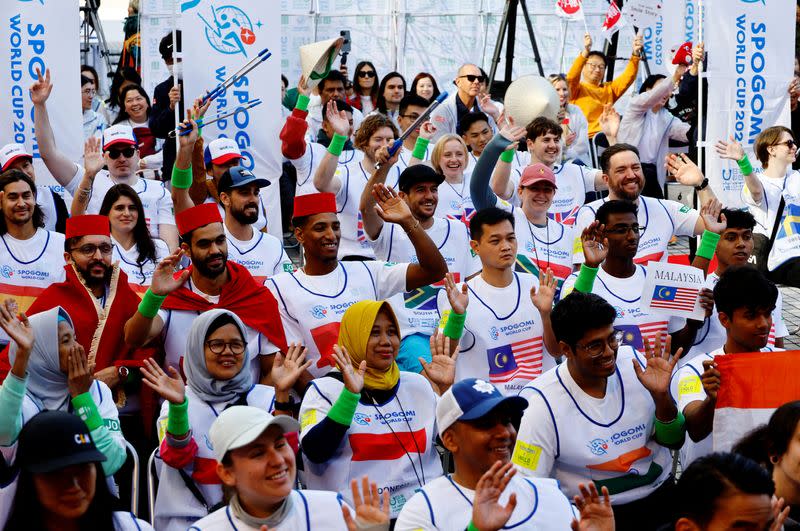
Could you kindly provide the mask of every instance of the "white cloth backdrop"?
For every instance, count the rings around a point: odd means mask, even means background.
[[[0,92],[0,145],[13,142],[24,144],[34,155],[38,184],[56,185],[55,181],[46,169],[40,157],[35,137],[32,103],[29,96],[29,88],[36,78],[36,68],[50,69],[54,87],[47,103],[51,122],[59,148],[72,160],[80,160],[83,154],[80,88],[80,45],[78,0],[51,0],[38,2],[3,2],[3,22],[0,26]],[[63,50],[75,50],[70,54],[65,54]]]

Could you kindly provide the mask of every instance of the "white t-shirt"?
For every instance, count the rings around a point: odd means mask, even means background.
[[[615,373],[608,378],[604,398],[595,398],[585,393],[571,376],[567,362],[544,374],[519,394],[530,402],[521,421],[512,461],[524,476],[555,477],[568,498],[579,494],[578,484],[593,481],[598,488],[609,482],[612,505],[623,504],[644,498],[658,488],[671,474],[671,457],[668,449],[658,444],[654,436],[655,405],[650,394],[638,380],[633,368],[632,358],[644,367],[647,361],[629,347],[619,347]]]
[[[432,226],[425,231],[435,244],[447,263],[448,271],[454,274],[458,281],[466,278],[482,268],[478,257],[472,254],[469,243],[469,236],[463,224],[453,220],[435,217]],[[438,315],[436,309],[436,295],[443,286],[443,280],[433,285],[426,286],[394,296],[389,300],[400,322],[402,338],[414,333],[432,335],[438,323]],[[387,262],[395,262],[419,263],[418,256],[407,234],[398,225],[385,223],[377,238],[371,242],[377,258]]]
[[[716,306],[715,305],[712,315],[707,318],[702,326],[696,333],[694,344],[687,354],[681,359],[684,363],[699,354],[710,352],[722,348],[726,339],[726,332],[719,320]],[[772,313],[773,322],[771,327],[767,347],[774,347],[776,338],[787,337],[789,333],[782,316],[782,295],[779,288],[775,308]],[[719,276],[712,272],[706,278],[705,287],[713,290],[714,287],[719,280]]]
[[[299,158],[291,161],[295,168],[297,176],[296,191],[295,195],[300,196],[318,192],[314,185],[314,176],[327,150],[325,146],[315,142],[307,142],[307,147],[303,155]],[[345,165],[358,162],[363,159],[363,152],[359,150],[354,149],[342,151],[339,157],[338,165]]]
[[[699,218],[699,212],[676,201],[656,199],[640,195],[638,202],[638,211],[637,216],[639,225],[646,228],[640,235],[639,248],[634,260],[637,264],[645,264],[651,261],[668,261],[668,244],[673,236],[693,236],[696,223]],[[578,212],[576,223],[574,263],[580,263],[584,261],[580,236],[584,228],[588,227],[595,219],[597,209],[609,199],[605,198],[584,205]]]
[[[511,284],[501,288],[491,286],[479,275],[467,281],[469,302],[463,335],[460,341],[460,353],[456,361],[456,382],[465,378],[479,378],[491,381],[503,394],[513,395],[548,369],[555,366],[556,362],[544,346],[541,316],[531,301],[530,288],[539,286],[538,279],[533,275],[515,272]],[[451,310],[445,291],[441,290],[438,295],[437,304],[443,323]]]
[[[470,189],[471,173],[465,173],[463,179],[462,183],[451,183],[445,180],[438,187],[438,201],[435,213],[436,217],[444,217],[462,222],[469,228],[469,223],[476,211],[470,193]]]
[[[409,150],[404,146],[402,146],[399,153],[397,162],[396,166],[401,172],[407,168],[410,161],[412,157],[413,150]],[[429,155],[433,148],[430,144],[426,149],[423,161],[429,161]]]
[[[55,231],[57,219],[57,212],[52,189],[48,186],[42,185],[36,185],[36,203],[40,208],[44,216],[44,227],[46,230]],[[69,205],[66,205],[68,209],[69,211]]]
[[[674,332],[681,329],[685,326],[685,319],[658,313],[651,313],[648,309],[641,307],[641,298],[648,269],[638,264],[635,272],[631,277],[619,278],[610,275],[600,266],[591,292],[606,300],[616,310],[617,314],[614,323],[614,329],[624,331],[622,345],[629,345],[638,350],[644,351],[644,339],[653,345],[656,338],[660,335],[663,341],[665,334]],[[573,273],[565,282],[562,291],[562,296],[569,294],[573,289],[578,273]]]
[[[163,182],[135,177],[135,181],[131,185],[141,200],[144,209],[146,222],[152,237],[159,237],[159,225],[175,225],[172,199],[170,193],[166,188]],[[98,214],[105,196],[111,187],[122,182],[114,182],[107,170],[101,170],[94,178],[91,195],[86,210],[86,214]]]
[[[282,243],[278,238],[266,233],[254,230],[252,238],[248,241],[242,241],[234,238],[225,225],[225,231],[228,242],[228,259],[245,267],[259,284],[263,284],[268,277],[274,276],[282,272],[292,272],[295,268],[284,250]]]
[[[398,518],[395,531],[435,530],[440,531],[462,531],[466,529],[471,520],[475,491],[457,484],[451,476],[443,476],[428,483],[406,503]],[[516,493],[517,505],[503,529],[534,529],[540,531],[561,531],[569,529],[573,518],[578,518],[577,512],[559,489],[557,481],[547,478],[524,478],[517,475],[512,478],[498,500],[499,505],[505,506],[511,494]]]
[[[156,260],[154,261],[147,259],[141,265],[138,263],[139,251],[136,245],[132,245],[130,249],[126,250],[112,237],[113,250],[112,257],[112,262],[119,262],[120,269],[124,271],[128,277],[128,282],[131,288],[142,297],[151,283],[154,270],[158,263],[170,254],[169,250],[166,244],[163,240],[157,238],[153,238],[156,254]]]
[[[529,222],[522,208],[514,208],[513,213],[515,220],[515,230],[518,246],[517,251],[516,270],[522,272],[533,274],[539,277],[541,271],[546,271],[549,267],[558,281],[559,290],[564,281],[573,271],[572,253],[574,241],[574,228],[570,225],[558,223],[550,219],[544,226],[538,226]]]
[[[308,370],[315,377],[323,376],[332,368],[329,362],[333,346],[338,340],[339,330],[342,317],[347,308],[356,302],[368,299],[383,300],[406,290],[407,262],[394,265],[372,261],[362,262],[340,262],[334,271],[325,275],[309,276],[301,269],[291,273],[282,273],[267,280],[266,285],[274,294],[278,304],[287,343],[297,342],[308,348],[306,359],[314,361]]]
[[[555,164],[552,168],[556,178],[557,188],[548,215],[552,220],[568,225],[573,225],[579,210],[584,204],[586,194],[595,190],[595,180],[598,170],[568,162],[562,165]],[[511,202],[516,205],[519,201],[518,192],[518,186],[521,175],[525,168],[521,167],[512,172],[511,180],[514,184],[512,198],[516,200]]]
[[[769,177],[758,171],[756,175],[762,186],[763,195],[760,203],[755,202],[746,184],[743,187],[741,195],[743,201],[757,222],[753,230],[754,233],[761,234],[769,238],[773,229],[782,191],[793,185],[796,190],[797,185],[796,181],[800,178],[800,172],[790,168],[785,176],[778,178]]]
[[[251,226],[254,231],[261,231],[267,227],[267,208],[266,206],[270,201],[267,190],[274,190],[270,187],[263,187],[259,189],[259,204],[257,208],[258,212],[258,218]],[[224,221],[226,215],[223,205],[216,201],[209,194],[203,203],[212,203],[217,204],[221,217]]]

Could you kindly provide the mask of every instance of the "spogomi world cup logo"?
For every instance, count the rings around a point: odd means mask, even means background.
[[[248,56],[247,49],[256,42],[256,37],[251,20],[247,14],[238,7],[233,5],[216,6],[210,5],[210,14],[197,14],[205,24],[205,35],[210,45],[220,53],[232,55],[241,54],[246,57]],[[260,28],[262,22],[258,21],[255,25]]]

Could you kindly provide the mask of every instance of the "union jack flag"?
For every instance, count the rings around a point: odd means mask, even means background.
[[[582,205],[575,205],[571,210],[563,212],[548,212],[547,216],[555,221],[564,225],[570,226],[574,225],[579,210]]]

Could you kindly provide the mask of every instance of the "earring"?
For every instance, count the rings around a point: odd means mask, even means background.
[[[778,463],[778,458],[775,456],[770,456],[770,461],[773,465],[777,465]]]

